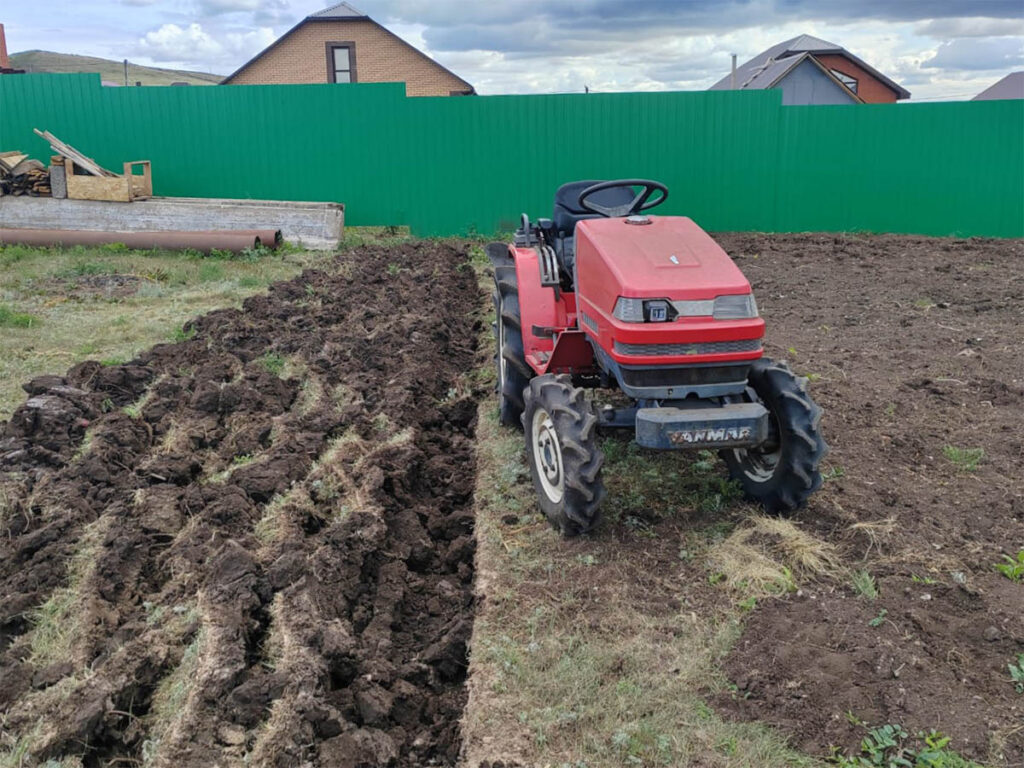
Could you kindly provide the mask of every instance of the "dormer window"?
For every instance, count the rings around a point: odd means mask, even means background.
[[[831,69],[830,72],[835,77],[854,93],[857,94],[858,84],[857,79],[835,69]]]

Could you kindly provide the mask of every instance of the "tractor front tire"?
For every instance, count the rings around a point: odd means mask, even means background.
[[[599,507],[605,493],[600,473],[604,458],[596,443],[597,420],[582,388],[573,387],[570,376],[545,374],[532,379],[525,391],[525,405],[522,417],[529,466],[541,509],[554,527],[567,537],[590,531],[599,521]]]
[[[761,503],[769,514],[784,514],[801,508],[822,483],[819,465],[829,449],[820,432],[821,409],[810,397],[806,389],[806,379],[795,376],[785,364],[762,358],[751,366],[747,384],[768,411],[771,422],[768,442],[757,448],[723,450],[721,454],[733,479],[738,480],[748,498]]]
[[[495,331],[497,350],[495,358],[498,379],[497,386],[499,401],[499,418],[501,425],[520,427],[524,404],[524,390],[534,374],[526,363],[521,327],[521,320],[516,271],[514,266],[495,266],[494,273],[495,289],[493,295],[496,316]]]

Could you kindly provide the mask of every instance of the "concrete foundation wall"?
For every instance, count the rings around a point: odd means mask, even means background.
[[[323,250],[336,248],[342,235],[344,222],[344,206],[336,203],[188,198],[156,198],[128,203],[117,203],[64,199],[0,196],[0,228],[24,228],[103,231],[146,231],[280,229],[285,240],[305,248]]]

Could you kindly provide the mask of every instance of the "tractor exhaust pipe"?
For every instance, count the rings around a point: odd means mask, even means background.
[[[737,56],[734,52],[731,56],[732,62],[730,80],[730,89],[735,91],[736,87]]]

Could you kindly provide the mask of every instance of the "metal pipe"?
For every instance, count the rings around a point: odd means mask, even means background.
[[[165,249],[169,250],[192,249],[208,253],[213,250],[239,252],[256,247],[276,248],[282,241],[280,230],[191,231],[151,232],[124,232],[44,229],[20,229],[0,228],[0,244],[12,244],[17,243],[34,246],[81,245],[87,246],[120,243],[134,249]]]
[[[731,56],[732,61],[730,81],[730,89],[735,90],[736,88],[737,57],[737,54],[733,53]]]

